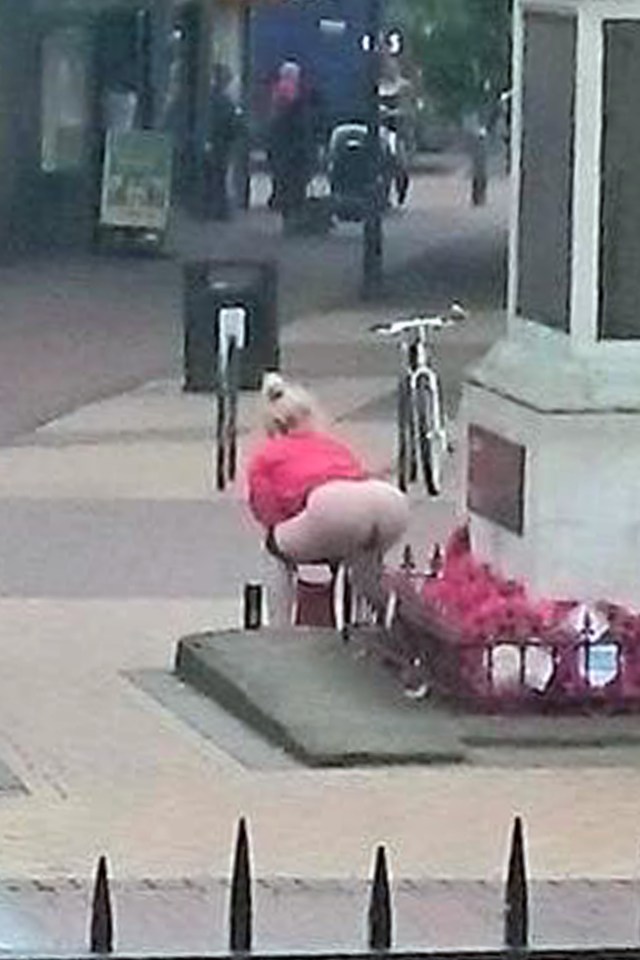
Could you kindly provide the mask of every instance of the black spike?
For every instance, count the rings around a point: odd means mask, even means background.
[[[373,883],[368,914],[368,941],[370,950],[381,951],[390,950],[392,943],[392,908],[385,850],[384,846],[380,845],[377,849],[376,856]]]
[[[92,906],[90,930],[90,949],[91,953],[108,954],[113,951],[113,918],[106,857],[100,856],[97,867]]]
[[[239,822],[235,851],[231,889],[229,935],[229,943],[230,951],[237,953],[250,953],[252,946],[252,911],[251,878],[248,837],[244,816]]]
[[[528,883],[526,873],[524,842],[522,821],[520,817],[516,817],[513,828],[512,834],[505,894],[505,923],[504,936],[505,946],[516,949],[526,948],[528,944]]]

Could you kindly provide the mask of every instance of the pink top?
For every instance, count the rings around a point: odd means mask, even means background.
[[[266,527],[270,527],[293,517],[303,510],[309,493],[314,489],[331,480],[344,479],[361,480],[368,476],[363,466],[346,445],[326,434],[310,430],[302,430],[272,437],[265,441],[249,462],[248,471],[249,504],[252,512],[258,521]]]
[[[287,77],[283,78],[279,78],[272,89],[272,107],[276,108],[293,103],[300,94],[300,83],[298,78],[292,77]]]

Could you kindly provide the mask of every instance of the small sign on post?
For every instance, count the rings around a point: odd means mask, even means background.
[[[222,307],[218,312],[217,324],[218,336],[218,353],[220,368],[223,372],[226,367],[230,341],[234,339],[238,350],[244,349],[247,337],[247,309],[241,305],[231,307]]]
[[[247,310],[242,306],[227,306],[218,308],[216,313],[217,365],[217,386],[216,395],[217,407],[215,461],[216,481],[218,490],[224,490],[227,480],[233,481],[236,475],[237,457],[237,426],[238,408],[239,356],[247,341]]]

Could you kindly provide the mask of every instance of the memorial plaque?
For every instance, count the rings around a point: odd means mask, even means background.
[[[468,441],[469,454],[468,463],[467,508],[518,535],[522,535],[524,518],[525,448],[477,425],[469,424]]]
[[[521,316],[568,332],[570,327],[572,204],[576,40],[576,17],[569,15],[530,12],[525,14],[524,27],[522,150],[519,223],[518,312]]]
[[[637,114],[637,93],[640,88],[640,25],[638,21],[619,20],[604,22],[603,130],[602,135],[602,194],[600,232],[600,289],[599,334],[601,339],[640,339],[640,272],[637,267],[640,250],[640,132]]]

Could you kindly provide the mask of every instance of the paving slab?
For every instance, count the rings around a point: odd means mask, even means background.
[[[240,502],[227,500],[196,500],[88,499],[0,499],[0,597],[102,597],[133,598],[240,597],[244,580],[260,576],[261,564],[260,542],[255,526]]]
[[[22,780],[17,776],[7,763],[0,759],[0,795],[15,794],[25,794],[28,792],[26,787]]]
[[[171,672],[158,669],[141,669],[123,672],[125,676],[142,691],[205,739],[235,759],[247,769],[256,770],[291,770],[299,766],[298,762],[281,748],[264,739],[259,732],[252,730],[238,717],[211,698],[204,695]]]

